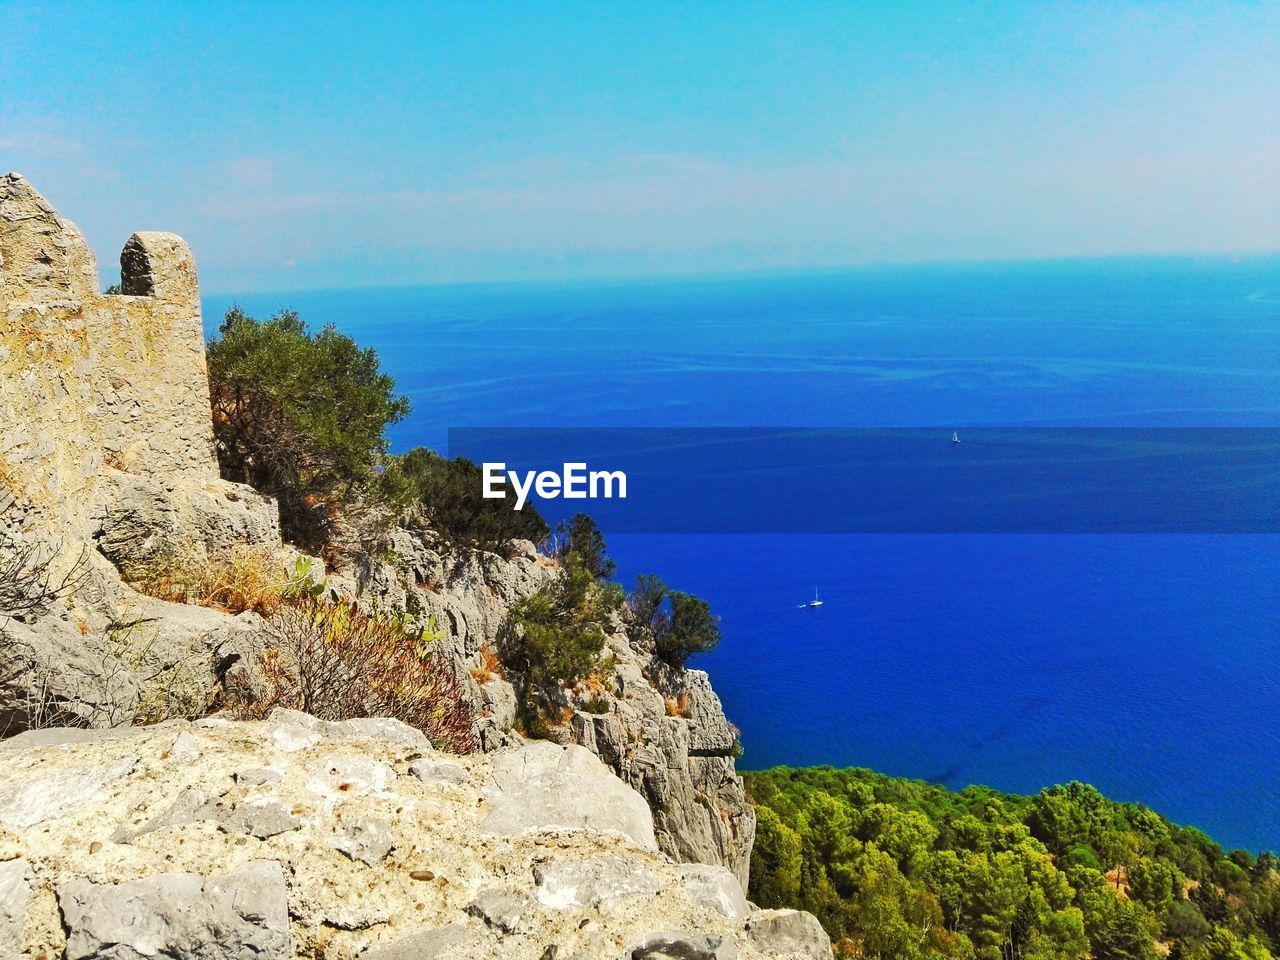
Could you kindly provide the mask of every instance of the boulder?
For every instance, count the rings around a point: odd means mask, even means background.
[[[183,957],[191,960],[284,960],[291,956],[287,896],[283,872],[278,862],[257,860],[231,873],[202,876],[192,873],[166,873],[118,884],[102,884],[76,878],[57,885],[57,898],[67,932],[66,960],[150,960],[157,956]]]
[[[750,914],[751,908],[735,875],[726,868],[714,865],[686,864],[680,867],[684,891],[692,902],[707,909],[714,910],[733,920],[742,920]]]
[[[814,960],[830,960],[831,952],[830,939],[815,916],[806,912],[794,910],[766,910],[754,912],[748,919],[745,926],[750,943],[765,953],[793,955]]]
[[[571,907],[598,907],[603,904],[612,904],[635,896],[653,896],[662,889],[662,882],[658,876],[635,861],[616,856],[602,856],[579,860],[561,859],[535,865],[534,872],[538,901],[550,909],[565,909]]]
[[[738,953],[733,942],[719,936],[698,934],[686,931],[664,931],[651,934],[632,947],[627,955],[632,960],[737,960]]]
[[[12,779],[0,785],[0,823],[10,831],[21,832],[34,825],[69,814],[92,799],[106,786],[127,776],[135,766],[133,759],[126,758],[109,762],[54,770],[44,775],[36,774],[23,779]]]
[[[25,860],[12,860],[0,863],[0,956],[15,957],[20,955],[22,948],[23,930],[27,912],[31,899],[31,891],[27,876],[28,870]]]
[[[651,813],[641,797],[618,781],[588,750],[578,746],[562,746],[545,742],[532,742],[494,757],[492,779],[483,792],[488,811],[481,824],[488,833],[507,835],[534,831],[576,830],[618,832],[643,849],[657,850]]]
[[[8,817],[0,856],[22,856],[0,864],[0,956],[151,960],[163,957],[220,960],[333,957],[337,960],[506,960],[698,957],[776,960],[813,956],[814,932],[785,911],[750,914],[744,923],[727,869],[677,864],[656,849],[646,804],[584,748],[538,743],[492,755],[423,755],[395,723],[330,723],[283,713],[269,721],[243,722],[219,718],[139,729],[126,736],[90,731],[46,731],[4,748],[0,787]],[[448,769],[439,783],[423,760]]]

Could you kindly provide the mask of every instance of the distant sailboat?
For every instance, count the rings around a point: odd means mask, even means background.
[[[815,585],[815,592],[813,600],[805,603],[799,604],[798,608],[803,609],[807,609],[820,607],[823,605],[823,601],[819,598],[817,589]]]
[[[958,432],[953,431],[951,441],[954,444],[958,444],[961,442],[958,436]]]

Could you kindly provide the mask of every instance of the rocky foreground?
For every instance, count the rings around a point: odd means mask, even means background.
[[[440,753],[415,729],[391,720],[323,721],[279,710],[266,722],[234,722],[218,718],[120,730],[53,729],[27,732],[0,744],[0,956],[114,960],[142,958],[429,960],[433,958],[681,958],[828,958],[831,946],[815,918],[802,912],[753,910],[726,867],[677,863],[658,851],[649,805],[584,747],[540,742],[514,745],[488,755],[461,757]]]

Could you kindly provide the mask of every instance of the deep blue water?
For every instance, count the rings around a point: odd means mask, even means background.
[[[799,535],[654,533],[610,536],[622,578],[657,571],[672,585],[705,596],[724,619],[721,649],[700,659],[744,735],[747,768],[780,763],[854,765],[961,786],[978,782],[1021,793],[1074,778],[1091,782],[1116,798],[1146,802],[1178,821],[1194,823],[1230,847],[1280,848],[1280,535]],[[504,285],[241,297],[241,305],[258,316],[290,304],[313,324],[330,322],[378,351],[415,408],[392,432],[398,450],[421,442],[443,449],[449,426],[939,426],[1280,425],[1280,259],[1240,261],[1137,261],[886,270],[695,282],[562,286]],[[826,602],[820,610],[795,609],[817,586]],[[230,300],[206,298],[210,329]]]

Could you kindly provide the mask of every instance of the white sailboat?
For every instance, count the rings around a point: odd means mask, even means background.
[[[820,607],[823,605],[823,601],[819,598],[817,589],[815,585],[814,599],[805,603],[799,604],[798,608],[803,609],[807,609]]]
[[[958,444],[961,442],[957,431],[953,431],[951,441],[954,444]]]

